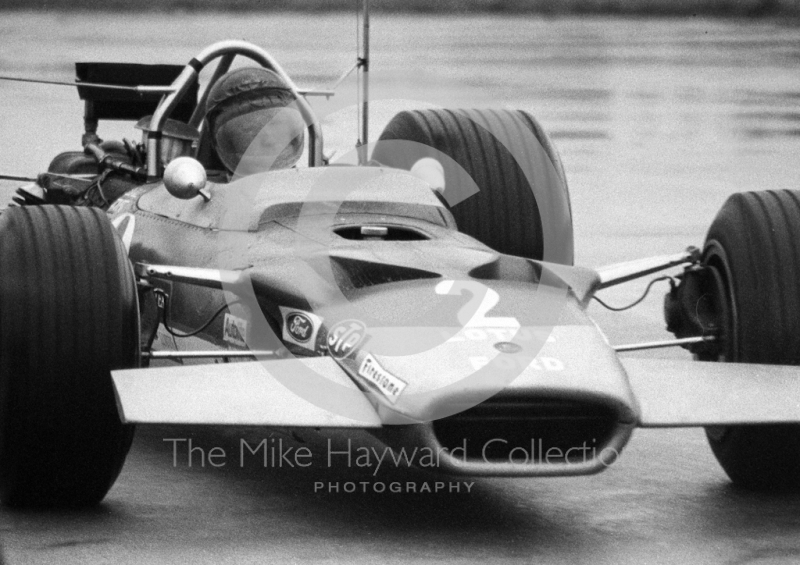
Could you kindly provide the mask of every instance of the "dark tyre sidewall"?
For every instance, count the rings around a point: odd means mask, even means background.
[[[795,365],[800,363],[800,277],[800,258],[797,247],[800,242],[800,193],[786,190],[735,194],[728,199],[713,222],[708,234],[704,251],[704,262],[721,273],[726,283],[731,316],[730,326],[724,330],[724,341],[719,361]],[[708,441],[718,461],[734,483],[745,488],[760,490],[797,490],[800,486],[800,425],[763,425],[714,427],[706,429]]]
[[[572,265],[573,257],[572,217],[566,178],[556,149],[536,120],[527,112],[508,110],[463,110],[429,109],[402,112],[396,115],[385,128],[372,154],[373,159],[384,165],[409,170],[415,162],[424,157],[431,157],[442,162],[445,174],[445,198],[454,193],[459,196],[450,209],[460,230],[501,253]],[[476,190],[476,194],[462,200],[463,195]]]
[[[54,206],[9,209],[0,216],[0,266],[4,273],[0,289],[0,497],[5,504],[15,506],[89,506],[102,500],[120,472],[133,437],[133,427],[120,423],[109,370],[136,366],[139,358],[138,311],[135,281],[126,253],[105,214],[95,209]]]

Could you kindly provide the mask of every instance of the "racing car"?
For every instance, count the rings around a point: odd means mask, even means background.
[[[101,502],[121,472],[137,424],[252,426],[286,429],[365,429],[392,449],[429,450],[442,473],[476,476],[571,476],[598,473],[615,461],[637,427],[705,426],[711,449],[733,482],[751,489],[796,489],[800,484],[800,287],[797,283],[800,260],[800,191],[768,191],[732,195],[714,219],[703,246],[597,269],[574,266],[571,207],[565,174],[555,147],[534,117],[524,111],[429,109],[399,111],[373,143],[367,143],[366,90],[357,164],[335,164],[325,157],[321,127],[303,92],[265,50],[244,41],[226,41],[209,46],[184,66],[78,64],[78,84],[86,108],[82,150],[63,153],[0,214],[0,500],[10,506],[87,506]],[[205,95],[199,93],[198,74],[218,62],[206,92],[238,56],[278,74],[291,88],[308,129],[307,166],[227,178],[203,150]],[[613,347],[586,312],[598,291],[669,269],[679,269],[665,298],[665,321],[675,340]],[[140,119],[143,144],[103,142],[96,133],[102,119]],[[647,359],[619,356],[624,351],[667,346],[684,346],[696,360]]]

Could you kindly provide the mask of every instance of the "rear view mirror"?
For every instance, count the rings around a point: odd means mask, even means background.
[[[202,164],[193,158],[184,156],[176,158],[168,164],[164,172],[163,181],[168,192],[173,196],[180,199],[191,199],[199,195],[206,201],[210,201],[210,194],[205,189],[207,181],[206,171]]]

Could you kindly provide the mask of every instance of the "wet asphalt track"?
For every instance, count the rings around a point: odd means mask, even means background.
[[[800,498],[752,494],[732,489],[714,460],[700,430],[638,431],[618,463],[599,476],[573,479],[475,481],[470,493],[315,493],[315,483],[349,482],[434,484],[444,479],[415,470],[387,468],[374,478],[339,461],[326,468],[327,440],[309,438],[315,464],[305,469],[274,468],[249,459],[240,467],[237,456],[241,438],[253,445],[270,436],[267,431],[175,430],[141,428],[119,481],[99,509],[80,512],[0,511],[0,539],[5,563],[160,563],[373,562],[712,563],[794,563],[800,561]],[[696,20],[450,19],[443,24],[423,18],[375,18],[373,29],[375,99],[401,98],[453,107],[504,105],[532,110],[552,134],[562,154],[570,183],[575,221],[577,263],[594,266],[701,244],[704,231],[728,194],[742,190],[798,187],[800,30],[779,23]],[[22,14],[0,19],[0,69],[2,73],[68,79],[72,60],[108,60],[184,62],[209,41],[231,37],[248,39],[269,47],[303,85],[327,85],[349,61],[355,37],[352,18],[315,16],[259,18],[218,16],[63,17]],[[3,132],[0,172],[33,173],[43,169],[57,151],[77,147],[82,107],[70,89],[0,84],[0,126]],[[664,338],[659,292],[631,313],[612,314],[591,308],[614,343]],[[189,466],[183,450],[174,466],[170,438],[192,438],[194,448],[222,447],[230,455],[224,468]],[[610,303],[621,304],[635,298],[645,284],[635,283],[605,294]],[[329,147],[351,145],[356,129],[327,134]],[[345,86],[339,101],[319,108],[323,114],[351,103],[352,87]],[[385,121],[399,102],[377,104],[376,122]],[[346,121],[346,110],[327,119],[333,125]],[[648,354],[682,357],[680,350]],[[333,437],[338,450],[345,438]]]

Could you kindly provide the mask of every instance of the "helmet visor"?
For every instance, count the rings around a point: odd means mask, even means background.
[[[299,159],[303,152],[305,123],[297,109],[290,105],[279,107],[263,107],[251,108],[245,112],[224,112],[218,117],[212,131],[212,141],[223,164],[233,175],[242,176],[272,170],[292,167]]]

